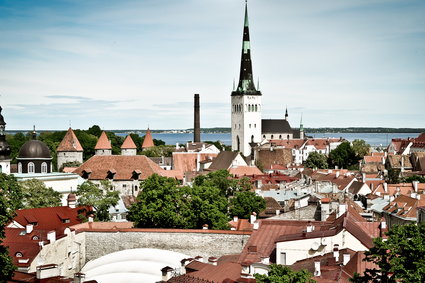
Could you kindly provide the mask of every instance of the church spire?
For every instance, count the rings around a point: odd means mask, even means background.
[[[261,92],[256,90],[253,77],[250,46],[249,27],[248,19],[247,0],[245,6],[245,13],[243,33],[242,53],[241,57],[241,61],[239,82],[236,91],[232,91],[232,95],[243,95],[247,94],[252,95],[261,95]]]
[[[288,110],[286,106],[285,115],[285,120],[288,120]]]

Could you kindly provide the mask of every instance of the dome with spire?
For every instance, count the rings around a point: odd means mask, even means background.
[[[34,128],[33,135],[33,139],[27,142],[21,147],[17,158],[18,164],[18,173],[51,173],[52,170],[51,165],[52,158],[49,149],[46,144],[36,139],[36,133]]]

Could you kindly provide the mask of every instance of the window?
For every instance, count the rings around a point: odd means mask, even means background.
[[[22,173],[22,164],[20,161],[18,164],[18,173]]]
[[[251,128],[251,124],[249,124],[249,128]]]
[[[31,163],[28,163],[28,173],[34,173],[35,171],[35,167],[33,162],[29,162]]]
[[[258,110],[258,105],[256,103],[255,108],[255,112],[259,111]]]
[[[263,135],[264,140],[266,137],[266,135]]]
[[[16,252],[15,255],[17,257],[23,257],[23,254],[20,252]]]
[[[282,135],[279,135],[279,139],[282,139]]]
[[[280,254],[280,264],[282,265],[286,265],[286,253],[282,252]]]
[[[274,137],[274,135],[271,135],[271,139],[275,138]]]
[[[47,163],[45,162],[44,161],[41,165],[41,173],[47,173]]]
[[[39,237],[36,235],[35,234],[32,238],[32,240],[39,240]]]
[[[254,128],[256,128],[256,124],[254,124]]]

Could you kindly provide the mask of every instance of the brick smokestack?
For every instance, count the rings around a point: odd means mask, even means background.
[[[195,94],[194,97],[194,134],[193,141],[196,142],[200,142],[200,105],[199,94]]]

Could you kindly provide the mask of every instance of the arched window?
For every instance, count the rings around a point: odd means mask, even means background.
[[[251,138],[251,142],[254,142],[254,135],[252,135]]]
[[[2,169],[2,165],[0,165],[0,172],[1,174],[3,170]]]
[[[240,140],[238,135],[237,138],[237,151],[240,151]]]
[[[22,173],[22,164],[20,161],[18,164],[18,173]]]
[[[239,123],[239,128],[240,130],[240,126],[241,126]]]
[[[255,112],[258,112],[258,105],[256,103],[255,108]]]
[[[264,140],[266,137],[266,135],[263,135]]]
[[[41,173],[47,173],[47,163],[45,162],[44,161],[41,165]]]
[[[282,135],[279,135],[279,139],[282,139]]]
[[[274,135],[271,135],[271,139],[275,138],[274,137]]]
[[[289,140],[290,139],[290,135],[287,135],[287,139]]]
[[[35,166],[33,162],[29,162],[28,165],[28,173],[35,173]]]
[[[39,240],[39,237],[36,235],[35,234],[32,238],[32,240]]]
[[[251,124],[249,124],[249,128],[251,128]]]
[[[23,257],[23,254],[20,252],[16,252],[15,255],[15,257]]]

